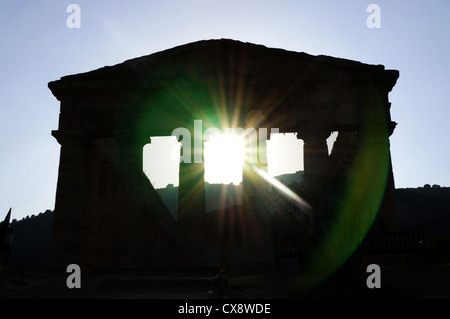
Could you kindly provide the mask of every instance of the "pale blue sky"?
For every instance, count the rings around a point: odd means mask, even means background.
[[[227,38],[317,55],[327,55],[355,60],[370,64],[383,64],[388,69],[400,70],[400,77],[390,96],[392,119],[399,123],[391,139],[391,149],[396,187],[418,187],[426,183],[450,186],[448,122],[450,118],[448,95],[449,85],[450,1],[364,1],[358,0],[336,1],[229,1],[115,1],[11,0],[0,3],[0,206],[0,216],[13,206],[13,219],[55,208],[54,204],[59,160],[59,145],[49,132],[58,127],[59,104],[47,87],[47,83],[67,75],[88,71],[198,40]],[[70,29],[66,26],[67,6],[73,2],[81,7],[81,29]],[[367,6],[373,2],[381,7],[381,29],[370,29],[366,26]]]

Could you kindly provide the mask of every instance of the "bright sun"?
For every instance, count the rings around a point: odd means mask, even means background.
[[[221,134],[219,135],[212,135],[209,140],[204,143],[204,150],[205,180],[209,183],[221,183],[226,184],[233,183],[237,185],[242,181],[242,176],[244,157],[244,141],[236,135],[226,134]]]
[[[242,181],[243,167],[246,152],[244,140],[236,134],[223,134],[219,135],[210,135],[209,139],[203,145],[205,172],[205,181],[212,184],[228,184],[232,183],[238,185]],[[174,136],[164,137],[152,137],[151,142],[143,147],[143,170],[155,188],[163,188],[170,184],[178,186],[179,182],[180,144]],[[267,172],[271,177],[303,171],[303,141],[297,138],[295,133],[280,133],[271,135],[266,145],[267,163]],[[327,141],[330,153],[333,144],[337,137],[337,133],[333,133]]]

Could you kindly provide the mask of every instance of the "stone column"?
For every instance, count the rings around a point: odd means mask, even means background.
[[[99,220],[99,192],[101,185],[99,184],[100,168],[100,154],[98,148],[90,142],[85,149],[85,185],[84,190],[85,196],[83,214],[83,235],[81,251],[82,255],[82,263],[84,271],[88,271],[98,266],[98,255],[99,239],[104,235],[102,227]]]
[[[390,145],[389,138],[393,133],[397,124],[394,122],[390,122],[388,126],[388,136],[387,140],[389,149],[389,156],[388,179],[386,189],[379,215],[380,215],[383,221],[382,226],[384,231],[399,231],[399,223],[397,207],[397,202],[395,192],[395,186],[391,155],[390,152]]]
[[[116,260],[115,264],[120,265],[141,265],[145,253],[143,249],[147,234],[145,232],[143,177],[142,154],[145,141],[136,141],[135,137],[131,135],[122,135],[116,139],[119,148],[118,185],[116,191],[116,206],[113,215],[114,250],[113,254]]]
[[[241,228],[243,231],[244,271],[249,273],[258,272],[267,272],[275,269],[275,264],[273,246],[271,220],[271,214],[267,200],[269,183],[264,179],[263,175],[267,173],[267,164],[262,162],[258,153],[258,159],[256,163],[249,163],[248,158],[244,164],[243,179],[243,196],[244,220],[239,221],[244,224]],[[259,151],[261,147],[261,152],[265,153],[266,146],[264,140],[264,145],[259,143],[258,133],[255,131],[256,137],[257,145],[249,145],[249,142],[246,143],[246,150]],[[249,141],[253,141],[250,137]]]
[[[389,143],[387,127],[384,123],[368,123],[359,126],[356,138],[356,145],[354,157],[350,168],[342,186],[345,191],[340,200],[336,205],[338,209],[338,214],[336,224],[336,236],[346,239],[342,243],[342,247],[349,247],[358,248],[361,243],[371,229],[375,230],[376,220],[381,221],[380,217],[386,213],[391,214],[386,209],[383,213],[383,202],[389,187],[388,181],[389,177],[390,158],[389,153]],[[360,262],[360,252],[359,248],[353,257],[352,262]]]
[[[326,177],[329,171],[329,164],[328,149],[326,140],[329,136],[331,132],[330,130],[320,129],[299,131],[299,136],[304,140],[304,172],[305,184],[309,200],[315,209],[323,209],[326,205],[323,199],[325,198],[326,190],[325,186],[326,182]]]
[[[205,218],[205,192],[204,169],[204,164],[202,159],[200,163],[180,163],[179,172],[178,206],[177,237],[177,254],[179,263],[184,264],[206,264],[206,241]],[[195,158],[202,158],[202,149],[192,147],[199,144],[203,141],[198,141],[194,144],[194,137],[191,137],[191,161]],[[190,151],[183,149],[183,152]]]
[[[398,221],[396,212],[395,195],[395,188],[392,170],[391,158],[390,154],[389,129],[385,124],[367,124],[360,129],[361,138],[360,139],[360,151],[361,157],[358,161],[359,166],[361,167],[360,172],[364,177],[371,181],[366,183],[366,188],[365,193],[367,194],[362,206],[361,211],[370,211],[374,210],[377,215],[373,230],[376,231],[393,231],[398,230]]]
[[[101,156],[100,162],[99,183],[98,208],[98,227],[99,235],[97,239],[97,259],[98,257],[97,267],[109,267],[113,266],[114,256],[113,233],[113,225],[115,209],[118,206],[116,202],[118,198],[117,189],[117,171],[114,170],[114,166],[109,158],[105,156]]]
[[[300,132],[300,136],[304,142],[304,174],[306,179],[313,179],[321,176],[327,173],[328,167],[328,148],[326,140],[329,136],[331,132],[328,130],[314,130],[310,131],[306,131]]]
[[[81,265],[82,261],[83,225],[83,218],[87,194],[86,183],[88,177],[86,171],[86,161],[88,154],[88,141],[86,137],[82,136],[72,135],[59,131],[53,131],[52,133],[61,145],[59,170],[55,203],[55,208],[50,258],[49,259],[49,269],[56,270],[65,269],[68,265],[73,263]]]

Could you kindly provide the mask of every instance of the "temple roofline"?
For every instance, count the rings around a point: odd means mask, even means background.
[[[327,78],[327,71],[332,72],[336,69],[340,70],[346,80],[365,81],[369,78],[378,81],[384,81],[391,90],[400,74],[397,70],[386,70],[383,65],[373,65],[346,59],[322,55],[315,56],[303,52],[289,51],[277,48],[269,48],[263,45],[227,39],[214,39],[212,40],[203,40],[182,45],[141,57],[130,59],[112,66],[106,66],[92,71],[65,76],[58,80],[49,82],[48,86],[55,97],[60,99],[61,90],[74,89],[91,89],[124,87],[133,88],[158,87],[163,86],[169,80],[188,85],[203,84],[204,77],[216,77],[221,70],[216,66],[218,60],[238,64],[229,66],[237,71],[236,76],[246,75],[246,80],[266,82],[270,80],[261,74],[261,66],[274,68],[268,73],[265,69],[264,74],[270,73],[275,79],[276,83],[288,83],[294,80],[300,82],[307,78],[309,82],[334,81]],[[350,70],[352,75],[346,75]],[[368,72],[371,76],[367,77]]]

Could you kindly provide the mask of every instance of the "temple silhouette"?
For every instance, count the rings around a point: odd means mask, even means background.
[[[107,267],[131,266],[197,265],[220,264],[226,271],[248,273],[262,272],[282,267],[284,258],[294,257],[304,263],[315,260],[328,249],[336,260],[335,268],[348,259],[376,234],[398,231],[398,227],[389,139],[396,126],[390,115],[389,95],[399,76],[398,70],[386,70],[383,65],[374,65],[322,55],[316,56],[227,39],[194,42],[92,71],[63,77],[47,85],[60,104],[59,127],[51,133],[61,146],[51,252],[49,264],[50,269],[64,269],[70,264],[77,263],[86,271]],[[280,133],[296,133],[304,142],[304,168],[302,182],[292,191],[309,205],[302,207],[288,202],[268,212],[270,183],[260,173],[267,164],[262,161],[247,164],[243,172],[242,205],[235,205],[210,213],[205,212],[204,163],[180,163],[177,220],[173,217],[143,172],[143,146],[149,142],[151,136],[170,136],[175,128],[184,128],[194,133],[194,120],[203,120],[203,129],[225,123],[231,127],[278,128]],[[332,132],[339,132],[332,151],[329,155],[326,140]],[[194,146],[200,142],[192,135],[190,143],[192,160],[198,151]]]

